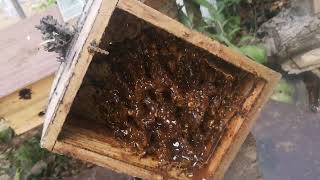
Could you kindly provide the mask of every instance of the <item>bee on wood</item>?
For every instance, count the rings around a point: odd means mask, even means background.
[[[66,24],[60,24],[56,19],[49,15],[49,16],[44,17],[40,20],[40,24],[35,27],[40,30],[42,34],[43,43],[41,44],[43,45],[45,50],[49,52],[55,52],[59,54],[59,56],[57,57],[59,61],[64,61],[67,52],[70,44],[75,33],[75,30],[71,28]]]

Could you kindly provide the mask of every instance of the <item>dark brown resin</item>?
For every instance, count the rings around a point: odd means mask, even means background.
[[[236,68],[207,52],[147,23],[119,10],[116,10],[106,31],[104,39],[100,47],[110,52],[108,56],[99,54],[95,55],[72,107],[69,116],[75,116],[81,112],[87,118],[95,119],[105,124],[105,130],[121,144],[141,157],[151,157],[159,162],[163,167],[177,167],[183,170],[196,170],[203,166],[216,147],[227,123],[232,117],[237,114],[244,99],[240,92],[242,82],[249,74]]]

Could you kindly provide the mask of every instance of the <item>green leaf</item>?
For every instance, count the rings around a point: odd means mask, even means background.
[[[39,137],[33,137],[22,144],[17,150],[13,152],[12,157],[13,155],[12,163],[19,171],[20,169],[21,174],[25,174],[29,172],[33,166],[35,164],[39,161],[48,157],[49,152],[41,148],[39,143],[40,139]]]
[[[222,14],[226,7],[226,4],[222,2],[221,3],[219,2],[217,3],[218,7],[217,10],[218,8],[218,13],[221,14]]]
[[[192,21],[184,12],[180,10],[179,12],[178,10],[178,16],[180,20],[180,22],[189,28],[191,28],[192,30],[193,24],[192,26]]]
[[[14,133],[12,129],[10,128],[6,128],[8,129],[4,129],[0,131],[0,143],[9,143],[14,136]]]
[[[207,34],[208,36],[222,43],[223,43],[228,46],[232,46],[232,43],[228,40],[230,39],[228,39],[224,36],[220,34]]]
[[[194,2],[201,6],[203,6],[209,9],[209,10],[213,8],[214,8],[214,6],[206,0],[194,0]]]
[[[240,0],[223,0],[220,2],[226,6],[230,6],[239,5],[239,3],[242,1]]]
[[[16,170],[16,172],[13,179],[16,180],[20,180],[21,178],[19,170]]]
[[[233,37],[242,29],[240,27],[236,27],[238,28],[234,28],[231,32],[228,32],[228,35],[229,39],[233,39]]]
[[[214,26],[212,25],[208,25],[204,26],[201,26],[196,28],[196,30],[202,33],[207,34],[208,34],[207,31],[209,28],[214,28]]]
[[[276,101],[287,103],[293,103],[293,97],[295,90],[293,86],[283,79],[282,79],[276,87],[271,98],[272,99]]]
[[[257,62],[262,64],[267,62],[267,58],[266,51],[264,48],[256,46],[250,45],[246,45],[248,46],[244,46],[240,47],[240,51],[247,56]]]
[[[223,25],[224,28],[227,24],[236,24],[236,26],[239,26],[240,22],[240,18],[238,17],[232,16],[227,19],[222,23]]]
[[[255,37],[250,35],[245,35],[241,37],[238,44],[241,45],[243,45],[255,39]]]

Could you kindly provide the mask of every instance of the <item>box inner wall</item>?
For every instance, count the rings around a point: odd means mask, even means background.
[[[111,53],[107,56],[102,54],[95,54],[69,113],[65,126],[77,126],[99,135],[94,137],[117,148],[123,149],[140,158],[150,158],[157,162],[159,169],[165,171],[172,168],[177,168],[189,174],[200,169],[206,162],[218,144],[227,124],[232,117],[241,114],[241,106],[252,90],[257,79],[251,74],[232,65],[200,48],[186,42],[161,29],[154,26],[120,9],[116,9],[112,17],[99,46]],[[65,138],[62,132],[59,139]]]

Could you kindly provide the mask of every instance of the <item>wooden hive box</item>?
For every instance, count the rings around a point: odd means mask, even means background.
[[[81,30],[76,36],[65,61],[61,65],[54,83],[46,114],[41,142],[42,147],[54,152],[64,154],[127,174],[148,179],[197,179],[206,178],[221,179],[249,132],[263,106],[271,94],[274,87],[280,78],[280,75],[221,44],[197,32],[193,31],[155,10],[135,0],[90,0],[85,8],[85,14],[82,18],[83,26]],[[89,50],[93,43],[111,54],[107,55]],[[134,101],[143,113],[130,109]],[[174,117],[176,121],[164,121],[163,117]],[[162,115],[161,108],[168,112],[168,116]],[[173,143],[174,148],[167,144],[169,140]],[[129,91],[121,91],[128,86]],[[150,107],[157,108],[155,112]],[[177,138],[177,143],[171,140]]]

